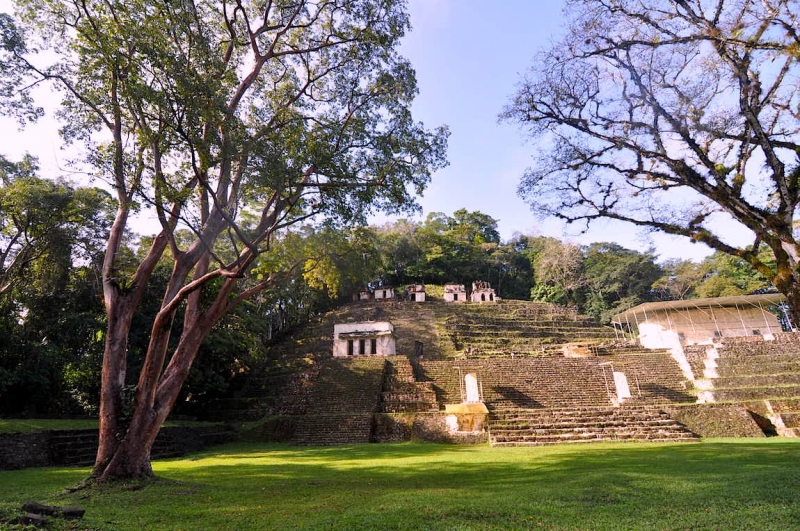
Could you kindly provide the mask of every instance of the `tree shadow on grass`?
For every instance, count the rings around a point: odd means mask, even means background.
[[[555,527],[578,528],[610,526],[664,528],[720,527],[725,528],[763,527],[765,514],[777,528],[790,525],[800,508],[795,498],[800,468],[795,459],[799,444],[709,444],[693,445],[590,445],[533,452],[524,449],[500,454],[493,450],[471,453],[469,448],[445,447],[438,445],[406,445],[378,452],[360,448],[314,450],[304,457],[316,462],[305,464],[302,459],[262,473],[278,473],[272,486],[280,486],[304,510],[294,513],[302,525],[312,528],[332,522],[347,527],[381,523],[414,528],[522,528],[532,521]],[[332,514],[322,515],[319,499],[327,499],[337,508]],[[230,469],[231,481],[238,481],[247,471]],[[255,483],[262,475],[251,469]]]
[[[269,456],[277,458],[338,460],[386,459],[416,457],[427,457],[433,459],[439,454],[454,454],[473,451],[476,446],[466,445],[456,445],[421,442],[404,442],[402,443],[363,443],[334,446],[300,446],[281,443],[268,444],[260,443],[235,443],[213,448],[186,458],[196,460],[214,456],[224,455],[247,458],[251,454]],[[183,459],[177,459],[169,461],[179,461]]]
[[[357,445],[321,448],[300,448],[283,445],[233,445],[219,448],[216,454],[205,452],[198,461],[178,460],[155,463],[157,474],[181,482],[181,486],[157,484],[134,493],[111,489],[78,501],[114,529],[613,529],[739,529],[792,528],[800,517],[800,505],[795,496],[800,483],[799,443],[790,441],[742,442],[687,444],[596,444],[535,448],[462,447],[436,444]]]

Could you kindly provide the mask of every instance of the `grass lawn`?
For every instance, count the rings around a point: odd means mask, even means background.
[[[88,511],[81,525],[90,529],[153,530],[414,529],[470,530],[475,529],[800,529],[800,440],[776,438],[768,439],[707,440],[698,444],[595,444],[532,448],[500,448],[422,444],[355,445],[343,447],[307,448],[259,444],[232,444],[186,458],[154,462],[154,468],[162,480],[136,491],[122,484],[69,494],[59,494],[62,487],[78,483],[88,473],[86,468],[55,468],[0,472],[0,499],[5,509],[26,500],[81,506]]]

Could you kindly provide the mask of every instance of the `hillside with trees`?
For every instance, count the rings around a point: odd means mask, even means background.
[[[743,294],[767,290],[770,284],[744,262],[718,252],[701,262],[681,261],[659,262],[653,251],[644,253],[605,242],[581,247],[549,237],[517,235],[505,242],[498,236],[496,220],[483,213],[460,210],[451,215],[432,213],[423,221],[400,220],[378,226],[343,228],[303,226],[283,231],[273,242],[275,257],[301,264],[290,276],[240,304],[216,325],[202,345],[178,402],[190,397],[194,403],[203,403],[227,392],[233,375],[271,357],[270,347],[314,318],[349,301],[354,290],[366,286],[460,283],[469,284],[475,279],[489,280],[501,298],[554,303],[607,324],[613,314],[648,301]],[[60,260],[30,261],[21,271],[27,282],[12,283],[0,299],[2,338],[0,351],[0,416],[98,415],[99,385],[106,320],[100,278],[103,249],[102,238],[79,238],[81,232],[66,222],[57,225],[61,235]],[[166,259],[156,266],[151,283],[134,318],[128,356],[133,369],[142,365],[149,340],[146,325],[159,311],[159,293],[168,283],[171,267]],[[129,264],[151,244],[151,238],[127,238],[121,254],[130,257]],[[92,215],[96,220],[108,219],[113,213],[102,201]],[[125,400],[130,406],[135,384],[132,371],[125,382]],[[64,188],[82,198],[92,190]],[[7,247],[13,236],[5,230],[2,238]],[[173,334],[180,335],[180,319],[175,319]],[[255,271],[270,267],[270,261],[261,261]],[[62,214],[66,217],[70,203],[65,201]],[[2,192],[14,189],[5,184]]]

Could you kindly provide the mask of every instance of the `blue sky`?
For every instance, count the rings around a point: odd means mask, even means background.
[[[532,61],[537,49],[547,45],[562,29],[560,0],[408,0],[413,29],[404,41],[401,51],[413,64],[417,72],[420,93],[414,105],[414,116],[431,127],[447,124],[451,131],[448,156],[451,165],[436,173],[420,202],[425,214],[436,211],[450,214],[460,208],[484,212],[498,220],[501,236],[507,240],[515,233],[552,236],[582,244],[598,241],[614,241],[626,247],[642,250],[654,246],[662,259],[677,257],[699,259],[711,252],[706,246],[663,235],[648,236],[620,223],[602,223],[581,236],[577,227],[567,227],[552,220],[538,220],[516,193],[516,187],[536,148],[514,124],[498,123],[497,117],[514,92],[517,83]],[[0,153],[16,159],[26,150],[39,156],[44,176],[64,175],[67,155],[61,151],[54,121],[48,118],[26,131],[18,132],[13,122],[0,119],[4,140]],[[0,11],[11,11],[9,0],[0,0]],[[373,223],[381,223],[390,218],[375,217]]]
[[[512,96],[520,79],[531,63],[537,50],[550,44],[563,30],[560,0],[498,0],[491,2],[472,0],[408,0],[413,29],[403,44],[402,51],[416,69],[420,93],[414,107],[415,117],[430,126],[446,124],[450,127],[449,167],[436,173],[428,189],[420,201],[425,213],[437,211],[449,214],[460,208],[482,211],[498,220],[501,236],[507,240],[515,232],[534,235],[547,235],[582,244],[598,241],[614,241],[626,247],[641,250],[654,246],[661,258],[682,258],[701,259],[712,252],[704,245],[691,243],[685,239],[663,235],[647,235],[630,226],[616,222],[600,223],[582,236],[579,227],[568,227],[554,220],[539,220],[516,194],[517,185],[536,148],[513,123],[498,123],[498,115]]]

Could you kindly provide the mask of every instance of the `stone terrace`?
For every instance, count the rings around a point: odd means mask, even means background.
[[[503,301],[495,305],[463,305],[460,312],[447,316],[441,324],[442,350],[449,357],[491,358],[499,356],[530,357],[549,355],[560,350],[561,345],[575,343],[595,344],[613,340],[615,336],[613,329],[600,326],[593,320],[552,304],[517,301]]]
[[[344,360],[332,359],[323,363],[317,381],[310,398],[308,409],[313,414],[306,414],[300,418],[292,441],[299,444],[330,445],[366,442],[370,441],[373,414],[378,411],[387,360],[381,357],[364,357]]]
[[[678,364],[667,350],[650,350],[637,347],[604,347],[598,349],[598,361],[611,369],[623,372],[626,376],[633,396],[636,403],[641,405],[648,404],[691,403],[696,401],[696,396],[691,386],[687,381]]]
[[[440,403],[461,403],[460,375],[474,372],[483,389],[483,399],[489,409],[520,408],[544,408],[594,406],[607,406],[611,404],[609,392],[602,371],[594,359],[577,359],[552,356],[554,357],[510,359],[511,358],[447,361],[423,361],[418,364],[418,374],[422,380],[432,382]]]
[[[654,406],[625,406],[627,407],[563,408],[536,410],[505,410],[493,413],[490,425],[490,440],[493,446],[523,446],[586,442],[637,441],[658,442],[690,442],[698,440],[696,436],[680,424],[669,417],[667,413]]]
[[[705,396],[706,401],[742,403],[753,412],[770,420],[779,434],[800,436],[800,334],[796,333],[775,334],[775,339],[767,341],[760,336],[736,338],[725,338],[713,346],[694,347],[688,350],[687,355],[700,387],[707,389]]]
[[[292,441],[301,444],[340,444],[369,441],[373,436],[375,414],[426,414],[443,410],[445,404],[461,402],[460,375],[475,371],[491,413],[490,430],[501,430],[495,423],[503,422],[504,434],[491,440],[510,445],[512,437],[508,424],[515,415],[540,415],[544,409],[556,415],[554,440],[567,441],[563,426],[580,418],[574,425],[575,440],[666,439],[686,440],[678,436],[657,437],[649,427],[666,424],[658,407],[643,408],[634,415],[610,409],[615,392],[611,367],[627,374],[636,407],[694,402],[695,397],[687,391],[681,371],[666,351],[655,352],[613,345],[614,331],[556,305],[518,301],[502,301],[492,305],[458,304],[430,301],[420,304],[391,301],[362,301],[332,312],[277,346],[264,366],[240,378],[231,396],[218,402],[209,418],[258,419],[277,415],[294,425]],[[394,324],[398,356],[386,358],[331,359],[331,343],[334,323],[386,320]],[[561,346],[578,344],[594,357],[564,358]],[[610,411],[616,411],[616,422],[632,421],[627,432],[606,426]],[[417,357],[415,342],[423,343],[423,357]],[[521,435],[520,444],[531,444],[530,435]]]
[[[200,416],[210,420],[229,420],[248,421],[260,419],[271,415],[304,415],[309,408],[312,394],[321,370],[330,360],[332,352],[333,325],[339,323],[387,320],[394,325],[397,338],[397,352],[406,355],[415,353],[415,341],[422,341],[425,358],[440,358],[437,319],[445,317],[453,308],[438,302],[415,303],[388,301],[363,301],[344,306],[323,316],[270,348],[269,359],[234,378],[228,395],[214,401]]]
[[[419,378],[431,381],[441,403],[457,403],[461,401],[460,379],[467,373],[474,371],[482,385],[484,401],[490,411],[489,428],[492,445],[529,445],[573,442],[634,441],[684,442],[697,440],[696,436],[671,418],[664,410],[666,406],[695,402],[695,396],[687,391],[683,376],[677,364],[666,351],[648,351],[632,348],[603,349],[604,355],[587,358],[567,358],[555,355],[533,358],[470,359],[454,361],[423,361],[416,364]],[[627,375],[634,397],[621,407],[612,407],[612,399],[615,395],[612,370],[622,371]]]

